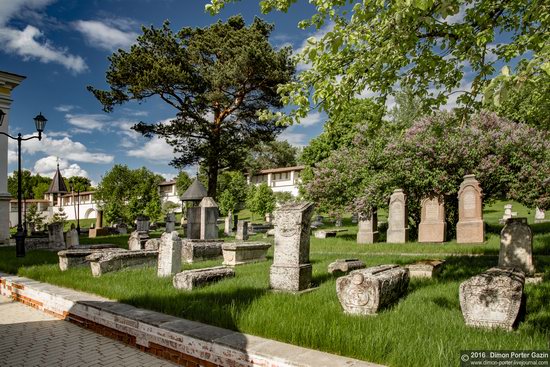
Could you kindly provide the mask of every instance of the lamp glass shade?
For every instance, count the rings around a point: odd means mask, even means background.
[[[2,126],[4,119],[6,115],[6,114],[1,108],[0,111],[0,126]]]
[[[46,124],[47,120],[40,112],[34,119],[36,127],[36,130],[39,132],[43,132]]]

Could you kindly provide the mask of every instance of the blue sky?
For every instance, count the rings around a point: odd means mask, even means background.
[[[202,27],[235,14],[243,14],[248,24],[257,15],[276,25],[270,41],[276,48],[289,43],[297,50],[313,32],[297,29],[297,22],[312,14],[313,9],[307,3],[297,4],[289,14],[277,13],[261,15],[257,0],[246,0],[228,7],[215,18],[204,12],[205,0],[0,0],[0,69],[28,77],[14,90],[9,132],[27,134],[34,132],[33,118],[41,111],[48,120],[43,141],[34,140],[23,142],[23,167],[33,172],[52,176],[58,156],[64,176],[80,175],[89,177],[96,183],[100,181],[102,175],[116,163],[126,164],[133,168],[145,166],[169,179],[178,172],[168,164],[173,154],[172,149],[163,141],[155,138],[148,140],[129,129],[138,121],[155,122],[171,118],[176,114],[173,108],[158,100],[150,100],[142,104],[127,104],[116,108],[113,113],[103,113],[100,104],[86,89],[87,84],[106,89],[105,74],[109,64],[107,58],[117,48],[127,49],[140,32],[141,25],[160,27],[164,20],[169,20],[174,31],[186,26]],[[313,113],[300,124],[287,129],[279,138],[295,145],[303,145],[321,132],[324,116]],[[9,143],[9,173],[16,169],[16,145]]]

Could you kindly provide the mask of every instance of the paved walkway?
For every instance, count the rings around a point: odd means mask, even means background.
[[[35,366],[39,367],[56,366],[114,366],[152,366],[176,366],[171,363],[128,346],[122,343],[100,335],[63,320],[59,320],[18,302],[14,302],[8,298],[0,296],[0,365],[4,367],[21,366],[28,367]]]

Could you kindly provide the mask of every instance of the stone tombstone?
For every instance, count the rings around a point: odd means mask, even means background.
[[[408,234],[409,230],[407,224],[407,217],[406,196],[402,189],[396,189],[390,197],[388,221],[387,240],[388,243],[404,243],[408,241]]]
[[[126,224],[122,223],[118,225],[117,224],[117,229],[116,229],[118,234],[124,235],[128,233],[128,228]]]
[[[130,234],[128,242],[128,246],[129,250],[133,250],[133,251],[145,249],[145,245],[149,238],[148,234],[144,232],[140,232],[136,231],[134,231]]]
[[[535,271],[532,254],[533,250],[533,237],[531,229],[527,222],[527,218],[509,218],[501,232],[500,240],[499,267],[520,269],[527,275],[533,275]]]
[[[65,243],[67,248],[74,248],[79,246],[79,238],[77,230],[75,228],[74,224],[71,224],[71,228],[66,234],[66,239]]]
[[[274,219],[273,213],[266,213],[265,218],[265,222],[268,223],[272,223],[273,221],[273,217]]]
[[[335,222],[335,226],[337,227],[341,227],[343,224],[342,219],[343,218],[339,217],[337,218],[336,218]]]
[[[421,220],[419,227],[418,242],[423,242],[434,243],[445,242],[447,225],[445,219],[445,208],[444,199],[439,197],[434,196],[432,197],[427,197],[421,200]]]
[[[139,232],[143,232],[147,233],[149,232],[150,222],[150,218],[146,216],[142,215],[139,215],[136,219],[136,230]]]
[[[233,225],[232,230],[235,231],[236,231],[238,223],[238,216],[236,213],[233,217]]]
[[[200,209],[200,239],[218,239],[218,228],[217,221],[219,214],[218,206],[214,199],[210,197],[204,197],[199,205]]]
[[[182,261],[181,255],[182,251],[182,242],[175,230],[169,233],[167,232],[162,234],[159,247],[157,275],[160,277],[165,277],[173,275],[181,271]]]
[[[358,259],[338,259],[328,265],[328,273],[335,275],[339,275],[348,273],[354,270],[361,269],[366,267],[364,263]]]
[[[492,268],[467,280],[460,285],[459,290],[459,296],[462,313],[466,324],[470,326],[486,328],[503,328],[511,331],[518,317],[522,301],[523,291],[525,280],[525,276],[522,271],[515,269]]]
[[[47,225],[48,230],[48,236],[49,248],[57,249],[58,248],[65,248],[64,232],[63,231],[64,227],[64,223],[60,222],[55,222]]]
[[[151,250],[158,251],[160,246],[160,239],[158,238],[150,238],[152,239],[148,239],[143,246],[143,249],[146,250]]]
[[[103,227],[103,211],[101,210],[97,210],[97,214],[96,219],[95,228],[98,229]]]
[[[224,233],[227,237],[228,236],[232,235],[232,219],[231,215],[229,215],[225,217],[224,222]]]
[[[374,243],[378,241],[377,215],[377,211],[373,210],[370,214],[360,214],[358,217],[358,221],[357,244],[369,244]]]
[[[174,213],[168,213],[165,218],[165,232],[168,233],[175,231],[175,226],[176,218]]]
[[[341,277],[336,280],[336,289],[338,298],[345,313],[360,315],[372,315],[377,313],[380,309],[393,303],[403,296],[407,290],[409,282],[409,273],[408,269],[392,264],[390,265],[381,265],[364,269],[354,270],[346,276]]]
[[[275,230],[273,264],[270,269],[270,288],[277,290],[295,292],[302,291],[310,287],[312,272],[312,266],[309,261],[310,243],[310,223],[314,208],[314,204],[309,202],[284,203],[275,213]]]
[[[353,213],[351,219],[351,223],[353,224],[357,224],[359,219],[359,217],[358,213]]]
[[[535,213],[535,223],[539,223],[547,221],[545,219],[545,211],[537,207],[536,206]]]
[[[248,232],[248,221],[240,220],[239,220],[237,224],[237,227],[235,239],[244,241],[248,240],[249,237]]]
[[[482,190],[479,182],[475,179],[475,175],[466,175],[463,182],[462,182],[458,193],[459,205],[459,220],[457,224],[457,243],[483,243],[485,235],[484,230],[484,223],[482,217]]]
[[[201,207],[189,207],[187,210],[187,239],[200,239],[201,227]]]
[[[235,276],[235,272],[232,268],[223,266],[218,266],[216,267],[188,270],[178,273],[173,277],[173,286],[177,289],[188,290],[192,290],[198,287],[208,285],[208,284],[222,280],[226,278],[230,278]]]

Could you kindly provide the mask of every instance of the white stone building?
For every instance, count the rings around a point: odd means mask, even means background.
[[[247,183],[258,185],[265,182],[274,192],[289,192],[295,197],[297,197],[299,193],[298,186],[300,182],[300,175],[305,166],[295,166],[291,167],[287,167],[262,170],[253,176],[247,175]]]

